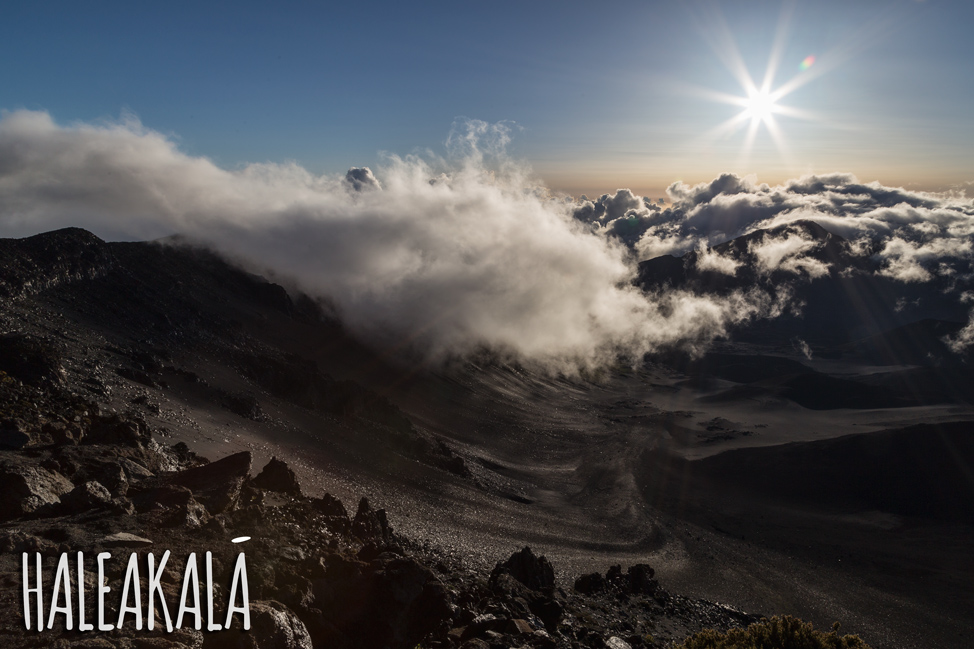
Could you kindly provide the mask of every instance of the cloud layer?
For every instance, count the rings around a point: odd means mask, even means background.
[[[21,236],[66,226],[81,226],[109,239],[152,239],[180,232],[261,270],[269,270],[332,302],[350,327],[376,344],[404,346],[435,359],[485,348],[547,363],[598,363],[621,352],[636,354],[674,343],[700,347],[738,323],[776,315],[788,306],[757,287],[718,296],[672,291],[648,296],[632,286],[638,259],[697,250],[697,263],[733,276],[740,262],[711,250],[709,246],[753,230],[809,219],[853,241],[857,250],[880,261],[880,272],[907,283],[970,274],[974,205],[964,197],[931,195],[860,183],[851,175],[810,176],[773,188],[728,174],[702,185],[673,184],[668,191],[672,203],[666,207],[622,189],[594,200],[552,196],[524,167],[504,156],[507,128],[473,121],[460,124],[449,137],[447,157],[389,157],[380,170],[353,167],[343,176],[317,176],[294,164],[256,164],[232,171],[181,152],[171,139],[130,119],[104,125],[58,125],[44,112],[17,111],[0,118],[0,235]],[[764,271],[784,270],[807,279],[829,272],[827,264],[811,256],[817,246],[795,231],[749,249]]]
[[[805,176],[773,187],[727,173],[710,182],[692,185],[676,182],[667,189],[671,203],[665,209],[622,188],[595,201],[582,200],[575,208],[573,215],[599,233],[624,243],[641,259],[670,254],[678,256],[688,252],[699,270],[734,276],[745,264],[765,278],[776,272],[808,280],[834,273],[851,273],[850,260],[859,272],[869,272],[904,285],[930,284],[930,288],[961,305],[974,281],[974,201],[963,195],[915,192],[862,182],[849,173]],[[836,268],[822,240],[804,229],[788,225],[811,221],[849,241],[843,249],[843,267]],[[751,239],[745,251],[732,247],[714,245],[761,230],[776,230],[776,236]],[[957,352],[974,345],[974,316],[968,326],[951,345]]]
[[[758,292],[714,298],[679,292],[650,298],[631,285],[635,265],[627,248],[571,217],[572,204],[533,184],[523,168],[504,157],[505,128],[475,121],[459,126],[448,143],[455,154],[448,159],[390,158],[378,174],[354,167],[344,177],[316,176],[293,164],[260,164],[232,172],[180,152],[172,140],[131,120],[104,125],[58,126],[47,113],[20,111],[0,119],[0,233],[19,236],[66,226],[82,226],[105,238],[152,239],[180,232],[254,266],[294,280],[304,289],[330,299],[350,327],[375,343],[403,346],[435,358],[487,348],[549,363],[596,363],[621,351],[637,353],[675,342],[701,344],[724,333],[729,324],[772,313],[775,306]]]

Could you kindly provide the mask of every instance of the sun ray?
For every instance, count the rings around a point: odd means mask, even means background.
[[[740,130],[743,123],[747,121],[748,117],[742,112],[737,114],[704,133],[701,139],[705,140],[712,139],[719,139],[733,134]]]
[[[774,40],[762,84],[761,89],[766,92],[770,92],[772,85],[783,55],[786,41],[790,28],[792,17],[795,7],[794,1],[783,3],[780,13]]]
[[[759,123],[757,120],[751,119],[745,138],[744,146],[742,148],[740,159],[740,165],[746,167],[749,163],[754,141],[756,139]]]
[[[741,167],[747,168],[762,131],[766,131],[781,160],[790,166],[792,158],[786,140],[784,130],[777,117],[817,121],[822,119],[809,111],[785,105],[779,102],[799,88],[832,69],[842,57],[838,56],[825,56],[823,65],[811,55],[805,59],[816,63],[799,67],[799,73],[776,87],[775,82],[783,59],[796,6],[795,0],[790,0],[782,5],[760,86],[756,84],[746,65],[728,25],[719,12],[708,20],[703,36],[724,66],[738,83],[743,94],[738,95],[706,89],[694,88],[692,93],[712,101],[740,107],[741,111],[704,134],[703,139],[728,137],[744,129],[740,158]]]

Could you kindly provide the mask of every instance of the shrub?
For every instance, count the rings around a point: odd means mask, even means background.
[[[826,633],[814,630],[811,624],[789,616],[780,617],[776,616],[751,625],[745,629],[733,629],[723,634],[713,630],[705,630],[688,638],[673,649],[870,649],[868,645],[855,635],[838,636],[839,623],[835,623],[831,632]]]

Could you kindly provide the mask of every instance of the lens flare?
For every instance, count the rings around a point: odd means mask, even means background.
[[[799,67],[801,71],[805,71],[811,68],[814,64],[816,59],[814,55],[809,55],[800,63]]]

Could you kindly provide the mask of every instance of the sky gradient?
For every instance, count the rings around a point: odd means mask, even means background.
[[[776,183],[808,173],[852,172],[862,180],[925,190],[966,189],[974,179],[974,91],[973,4],[946,0],[855,0],[789,3],[741,1],[708,3],[672,0],[657,2],[568,2],[278,3],[167,3],[151,7],[138,3],[6,2],[0,29],[0,110],[46,110],[59,124],[106,122],[132,113],[148,128],[174,138],[180,150],[232,170],[248,163],[294,161],[314,173],[342,173],[351,166],[378,166],[385,152],[401,155],[428,150],[443,155],[445,139],[457,117],[508,123],[514,133],[509,152],[528,162],[551,189],[594,196],[623,186],[652,197],[676,180],[703,183],[724,172],[755,174],[760,182]],[[798,87],[777,102],[802,114],[775,113],[778,141],[760,120],[749,137],[750,118],[720,132],[745,107],[720,100],[717,95],[743,97],[742,69],[760,86],[770,60],[778,62],[772,90],[796,78]]]

